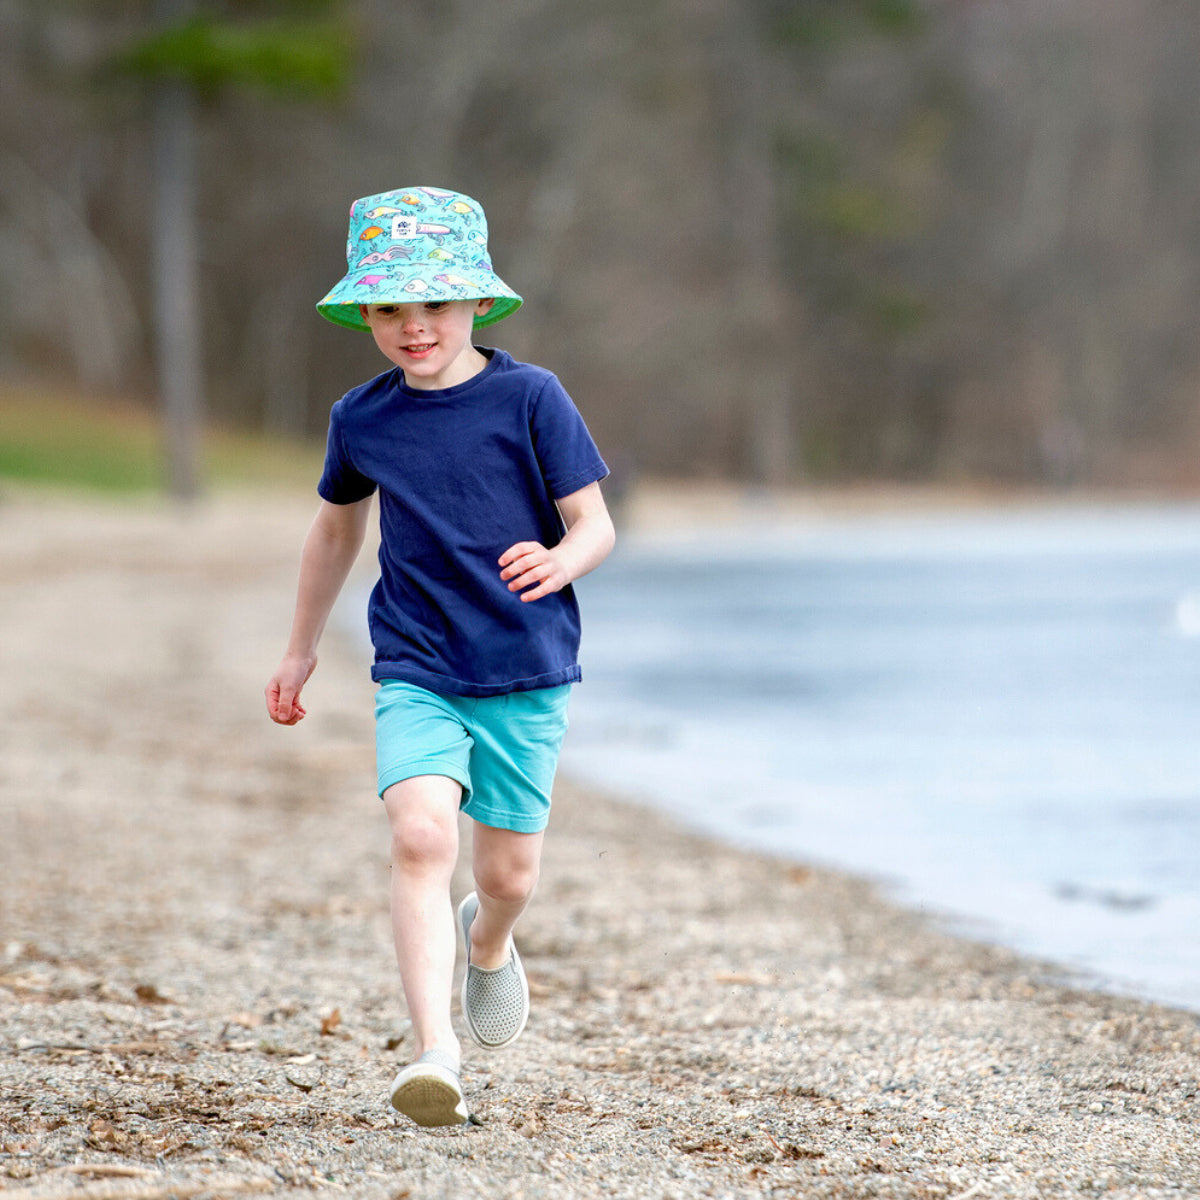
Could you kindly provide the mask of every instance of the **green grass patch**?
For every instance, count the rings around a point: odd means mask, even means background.
[[[85,399],[69,395],[26,391],[0,393],[0,480],[81,488],[119,495],[142,495],[166,491],[165,445],[159,416],[134,404]],[[208,430],[204,436],[204,486],[314,487],[321,471],[322,447],[318,441],[295,442],[227,430]]]
[[[878,288],[871,291],[864,299],[864,304],[876,329],[885,336],[892,338],[901,338],[919,333],[928,322],[932,314],[932,307],[925,298],[910,290]]]
[[[807,5],[791,6],[769,24],[769,38],[776,44],[808,51],[830,50],[863,38],[873,33],[887,37],[901,37],[915,33],[924,28],[925,20],[921,5],[915,0],[825,0],[814,3],[810,1]]]
[[[828,231],[843,238],[858,240],[871,240],[893,238],[903,234],[910,223],[900,205],[884,191],[865,184],[843,181],[828,187],[814,206],[814,212],[817,219]]]

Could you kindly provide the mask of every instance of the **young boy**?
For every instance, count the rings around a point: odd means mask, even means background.
[[[511,934],[535,887],[570,687],[578,678],[579,613],[570,583],[598,565],[612,549],[615,533],[598,485],[608,472],[580,416],[553,374],[472,343],[472,330],[512,314],[523,302],[490,267],[485,216],[476,201],[448,190],[413,187],[366,197],[352,204],[347,252],[349,272],[316,307],[332,322],[367,331],[394,368],[344,395],[332,408],[318,514],[304,544],[294,622],[285,656],[265,690],[271,719],[292,726],[305,716],[300,693],[317,664],[317,644],[337,596],[363,543],[371,495],[380,494],[380,575],[368,611],[375,656],[378,787],[391,829],[391,914],[396,953],[416,1044],[414,1061],[397,1075],[390,1092],[392,1105],[422,1126],[454,1125],[468,1120],[450,1008],[457,930],[464,939],[467,965],[460,1003],[469,1034],[484,1049],[507,1046],[522,1033],[530,1008],[527,982]],[[458,853],[458,810],[472,818],[474,891],[453,911],[448,890]]]

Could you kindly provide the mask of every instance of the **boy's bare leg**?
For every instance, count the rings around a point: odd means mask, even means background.
[[[391,918],[397,960],[416,1043],[414,1058],[435,1047],[458,1057],[460,1045],[451,1025],[451,998],[457,939],[449,888],[458,853],[457,813],[461,796],[461,785],[445,776],[419,776],[389,787],[383,797],[391,829]]]
[[[508,960],[508,940],[517,921],[532,895],[537,882],[544,833],[526,834],[491,827],[475,822],[474,827],[473,869],[479,906],[470,931],[472,965],[486,969],[501,967]]]

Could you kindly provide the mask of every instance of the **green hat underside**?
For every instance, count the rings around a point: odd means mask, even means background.
[[[333,323],[356,330],[370,331],[359,310],[359,305],[438,302],[492,298],[496,301],[487,313],[474,316],[474,327],[479,328],[494,324],[515,312],[522,304],[522,298],[490,271],[446,269],[437,263],[406,263],[404,272],[388,273],[355,270],[346,275],[316,306],[319,313]]]

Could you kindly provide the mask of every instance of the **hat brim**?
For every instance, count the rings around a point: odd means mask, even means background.
[[[438,264],[405,263],[402,270],[364,273],[360,270],[351,271],[316,305],[317,311],[326,319],[341,326],[362,331],[370,330],[360,311],[361,305],[443,302],[489,298],[495,301],[489,312],[475,315],[474,328],[492,325],[517,311],[523,303],[522,298],[492,272],[475,269],[450,268],[455,273],[448,275]]]

